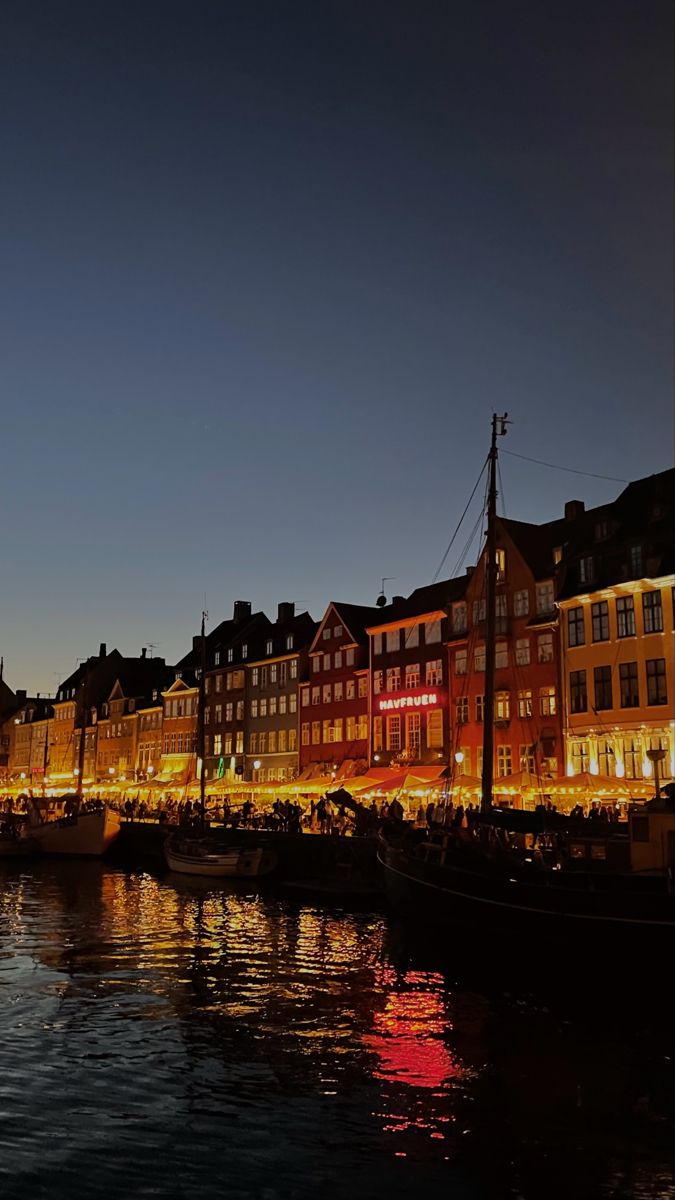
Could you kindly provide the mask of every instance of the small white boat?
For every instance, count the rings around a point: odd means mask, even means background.
[[[246,877],[268,875],[276,865],[276,855],[261,847],[217,846],[209,837],[185,837],[178,835],[171,835],[164,844],[165,858],[170,869],[178,873],[206,877]]]
[[[99,811],[85,811],[49,820],[30,827],[30,838],[38,843],[39,850],[46,854],[98,857],[103,855],[118,835],[120,828],[120,815],[105,804]]]

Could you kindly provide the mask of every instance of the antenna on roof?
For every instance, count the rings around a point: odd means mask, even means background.
[[[376,605],[379,607],[384,607],[387,603],[384,587],[385,583],[396,579],[396,577],[382,577],[381,586],[381,591],[376,601]]]
[[[160,645],[156,643],[147,643],[145,645],[149,652],[149,657],[152,658],[154,657],[153,651]]]

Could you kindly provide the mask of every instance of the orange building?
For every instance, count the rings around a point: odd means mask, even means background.
[[[193,671],[185,669],[180,676],[162,692],[163,710],[162,739],[162,751],[159,781],[177,787],[198,779],[198,755],[197,751],[199,690],[198,682]]]

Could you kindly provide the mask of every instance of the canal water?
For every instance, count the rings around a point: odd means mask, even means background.
[[[446,952],[442,967],[410,946],[406,933],[381,912],[347,912],[291,902],[244,884],[225,887],[112,869],[101,864],[56,862],[0,867],[0,1197],[13,1198],[164,1197],[293,1200],[423,1196],[425,1200],[535,1200],[675,1197],[672,1147],[670,1040],[658,1021],[588,992],[580,1013],[489,979],[478,986]]]

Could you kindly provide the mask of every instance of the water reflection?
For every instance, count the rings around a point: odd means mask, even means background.
[[[402,1196],[423,1185],[428,1196],[478,1197],[592,1195],[675,1196],[655,1080],[663,1070],[658,1050],[628,1046],[606,1031],[600,1039],[545,1013],[489,998],[436,970],[390,951],[390,931],[381,915],[330,913],[247,891],[109,870],[97,864],[56,863],[4,871],[0,919],[0,1021],[5,1062],[0,1084],[0,1181],[3,1197],[45,1194],[58,1200],[79,1191],[117,1195],[276,1197]],[[633,1104],[649,1086],[651,1105],[636,1123]],[[625,1150],[625,1116],[634,1117]]]

